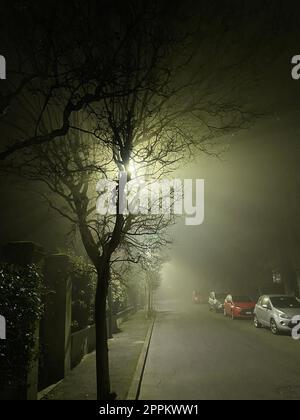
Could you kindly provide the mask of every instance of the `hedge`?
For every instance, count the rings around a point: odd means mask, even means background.
[[[6,340],[0,340],[0,386],[6,389],[11,387],[15,388],[22,386],[26,383],[27,372],[29,371],[31,363],[38,355],[34,353],[36,336],[36,325],[42,314],[41,292],[42,282],[42,276],[35,265],[31,265],[24,268],[6,264],[0,264],[0,314],[6,319]]]

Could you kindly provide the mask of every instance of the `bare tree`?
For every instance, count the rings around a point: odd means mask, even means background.
[[[48,191],[43,197],[51,207],[78,229],[86,252],[96,269],[98,278],[95,303],[97,379],[98,399],[107,399],[110,395],[106,316],[106,306],[112,261],[126,259],[135,262],[148,250],[155,252],[169,243],[166,234],[168,226],[174,221],[172,215],[125,214],[120,211],[119,201],[127,185],[118,184],[119,171],[125,173],[129,182],[133,177],[145,176],[148,182],[168,176],[181,164],[199,153],[217,153],[215,146],[224,134],[232,133],[245,127],[253,120],[254,114],[242,105],[236,89],[242,84],[236,73],[237,63],[231,65],[223,60],[219,61],[216,52],[224,53],[219,46],[220,35],[226,35],[226,30],[214,38],[216,50],[211,54],[212,43],[205,45],[205,38],[200,45],[204,54],[199,54],[193,38],[194,31],[178,31],[182,23],[166,3],[138,3],[132,2],[110,23],[111,27],[96,53],[86,37],[83,42],[84,58],[80,58],[80,67],[65,65],[73,71],[65,71],[60,62],[61,55],[52,46],[56,64],[55,76],[50,84],[30,85],[33,93],[38,92],[38,98],[33,98],[31,91],[22,92],[20,106],[27,108],[31,119],[29,123],[15,125],[11,119],[8,124],[13,126],[13,133],[21,127],[25,136],[0,154],[0,158],[7,158],[1,169],[10,172],[16,172],[28,179],[46,184]],[[103,216],[96,214],[96,185],[100,178],[117,182],[115,214]],[[224,84],[218,77],[225,67],[230,75]],[[19,149],[23,154],[14,154],[14,160],[8,158]],[[215,73],[210,71],[215,65]]]
[[[1,11],[0,21],[2,45],[3,50],[7,52],[7,79],[2,85],[3,89],[0,95],[0,125],[4,140],[0,152],[0,160],[4,160],[19,151],[50,142],[55,139],[63,137],[69,132],[72,118],[78,113],[90,105],[98,102],[110,95],[109,86],[114,86],[113,91],[114,96],[127,94],[118,90],[118,80],[121,69],[117,67],[116,58],[123,51],[125,40],[129,37],[136,22],[132,22],[133,27],[128,27],[122,38],[114,34],[114,2],[102,1],[76,2],[70,7],[62,2],[47,2],[42,9],[38,3],[22,0],[18,2],[7,2]],[[56,122],[52,121],[51,127],[46,124],[48,115],[52,113],[55,108]],[[14,22],[13,28],[10,22]]]

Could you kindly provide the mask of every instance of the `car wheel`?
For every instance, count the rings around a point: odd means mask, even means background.
[[[254,324],[255,328],[259,329],[262,328],[262,324],[260,323],[256,315],[255,314],[254,320]]]
[[[278,329],[277,325],[274,319],[271,319],[270,324],[271,331],[273,335],[278,335],[279,332]]]

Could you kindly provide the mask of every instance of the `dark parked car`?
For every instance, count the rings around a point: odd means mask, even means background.
[[[211,292],[209,296],[208,304],[211,311],[219,312],[223,312],[224,308],[224,302],[227,295],[228,294],[221,293]]]

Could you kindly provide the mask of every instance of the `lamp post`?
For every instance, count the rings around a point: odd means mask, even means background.
[[[149,319],[152,315],[153,311],[153,297],[152,276],[153,271],[152,262],[152,253],[150,248],[146,252],[146,279],[148,296],[147,297],[147,316]]]

